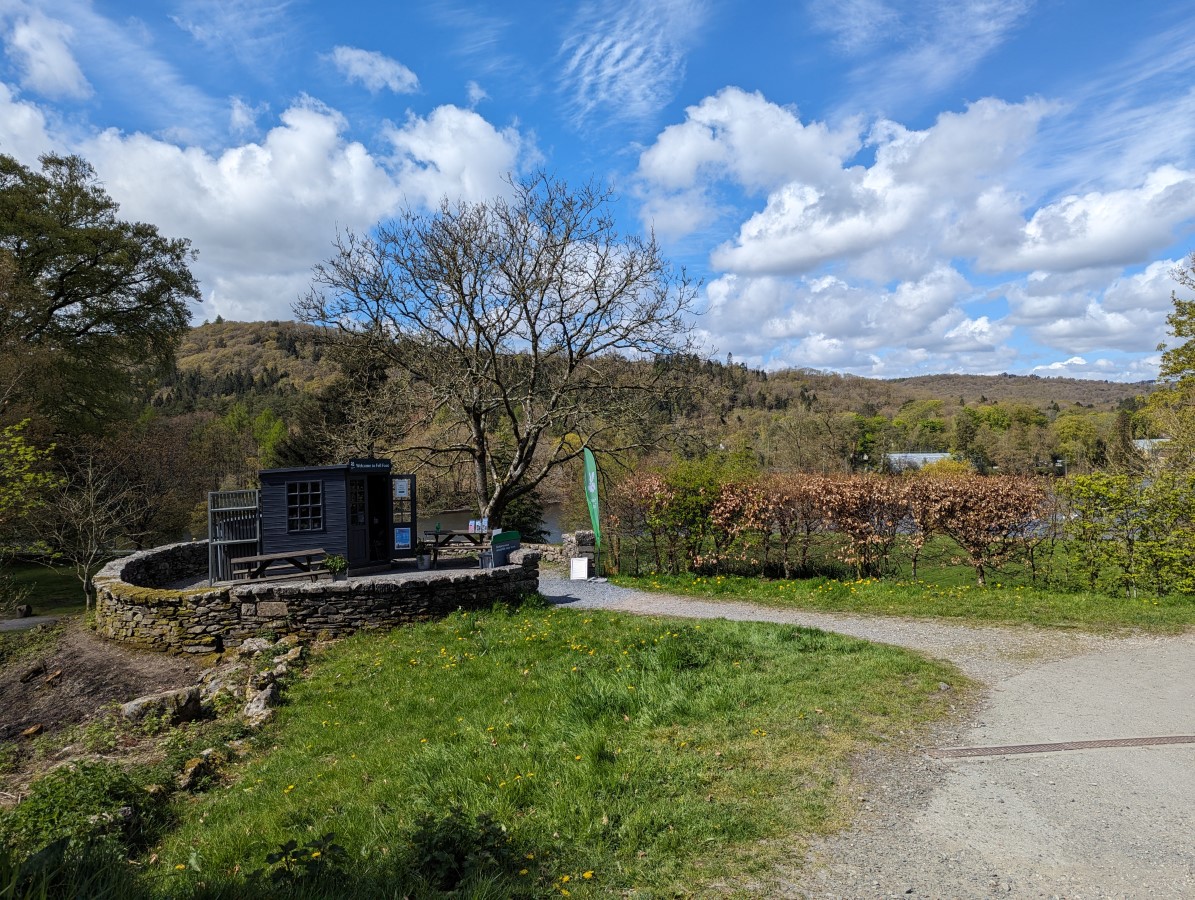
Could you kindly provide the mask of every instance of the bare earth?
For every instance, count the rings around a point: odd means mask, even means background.
[[[1195,897],[1195,743],[935,760],[923,752],[864,758],[857,769],[859,813],[853,828],[814,844],[807,863],[778,874],[769,896],[824,898],[1168,898]],[[541,592],[562,604],[650,614],[781,622],[820,628],[909,648],[951,662],[986,688],[967,721],[943,726],[928,736],[920,750],[1195,734],[1195,632],[1177,636],[1106,636],[1022,627],[959,626],[932,621],[795,612],[595,587],[548,576],[541,581]]]
[[[34,725],[41,725],[46,734],[91,718],[107,704],[125,701],[154,692],[193,684],[201,668],[195,661],[160,653],[134,650],[101,638],[83,626],[80,617],[63,618],[64,630],[59,640],[43,652],[23,657],[0,669],[0,740],[18,740],[21,732]],[[44,670],[22,683],[21,678],[38,666]]]

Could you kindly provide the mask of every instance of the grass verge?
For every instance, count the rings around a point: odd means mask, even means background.
[[[36,615],[65,615],[83,612],[85,608],[85,600],[81,583],[70,566],[47,566],[29,562],[18,562],[4,568],[0,573],[11,578],[12,587],[23,593],[27,588],[28,594],[24,601],[32,605]]]
[[[966,685],[956,670],[896,649],[802,628],[751,623],[681,621],[525,606],[522,610],[455,615],[443,622],[345,639],[317,658],[309,677],[293,686],[277,720],[263,736],[271,751],[242,766],[234,783],[211,792],[180,810],[184,822],[158,848],[145,880],[159,894],[190,897],[291,896],[586,896],[636,889],[647,895],[685,895],[704,883],[765,875],[769,865],[808,835],[834,829],[847,819],[847,758],[864,745],[890,741],[945,712],[960,697],[939,684]]]
[[[737,576],[657,575],[641,577],[615,576],[611,580],[618,585],[642,590],[719,600],[751,602],[774,607],[864,614],[943,618],[997,624],[1029,624],[1045,627],[1070,627],[1096,630],[1130,628],[1162,632],[1179,632],[1195,623],[1195,597],[1177,596],[1126,598],[1086,592],[1065,592],[1020,585],[1005,585],[994,577],[988,587],[963,584],[943,584],[881,579],[840,580],[823,578],[792,580]]]

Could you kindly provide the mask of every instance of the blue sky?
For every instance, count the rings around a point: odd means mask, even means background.
[[[617,188],[624,231],[654,229],[670,257],[705,279],[697,328],[707,352],[770,368],[798,366],[888,377],[937,372],[1011,372],[1134,380],[1154,377],[1172,288],[1169,271],[1195,247],[1195,3],[1038,0],[794,0],[788,3],[732,3],[727,0],[595,0],[578,4],[276,0],[0,0],[0,150],[33,165],[42,152],[79,153],[91,161],[124,214],[193,241],[204,298],[194,319],[286,319],[339,228],[365,229],[402,208],[434,206],[444,196],[481,200],[503,189],[503,176],[542,167],[572,182],[602,178]]]

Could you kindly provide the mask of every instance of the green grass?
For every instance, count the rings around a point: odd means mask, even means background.
[[[1134,628],[1163,632],[1177,632],[1195,624],[1195,596],[1118,597],[1082,591],[1059,591],[1023,585],[1006,585],[997,573],[990,576],[988,587],[958,583],[957,568],[939,583],[893,579],[836,580],[821,577],[791,580],[736,576],[657,575],[634,578],[616,575],[611,581],[625,587],[718,600],[746,601],[774,607],[867,614],[943,618],[977,622],[1096,629]]]
[[[82,585],[70,566],[47,566],[26,562],[18,562],[4,568],[0,573],[11,577],[13,585],[16,589],[29,588],[31,592],[25,602],[32,604],[35,615],[66,615],[83,612],[85,607]]]
[[[684,621],[525,606],[522,610],[453,615],[446,621],[344,640],[313,660],[311,675],[288,690],[288,703],[259,739],[265,753],[242,766],[231,783],[182,807],[183,824],[157,848],[158,863],[147,868],[145,883],[170,896],[262,896],[263,885],[246,883],[244,873],[264,867],[266,855],[293,839],[292,856],[315,862],[302,846],[331,832],[347,856],[329,881],[311,883],[309,896],[440,896],[439,890],[460,889],[458,896],[593,896],[635,889],[642,896],[685,894],[704,883],[765,876],[768,863],[800,846],[801,838],[841,826],[849,814],[847,759],[862,746],[891,741],[945,712],[959,694],[939,690],[940,682],[965,687],[956,670],[897,649],[801,628],[754,623]],[[282,895],[299,896],[293,884]]]

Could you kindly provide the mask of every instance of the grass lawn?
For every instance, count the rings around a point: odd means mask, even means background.
[[[433,896],[459,888],[459,896],[598,896],[634,889],[646,896],[684,895],[714,880],[746,888],[808,836],[841,826],[849,814],[846,759],[864,746],[900,740],[919,724],[945,715],[968,684],[954,669],[897,649],[797,627],[720,621],[692,622],[528,606],[518,610],[455,615],[442,622],[346,639],[313,658],[310,675],[289,688],[286,704],[226,785],[185,803],[179,826],[162,841],[144,880],[160,896],[261,897],[265,887],[246,882],[244,873],[265,868],[267,855],[292,839],[297,847],[274,868],[286,872],[280,896]],[[310,844],[331,831],[345,854]]]
[[[25,602],[32,604],[35,615],[67,615],[84,611],[85,604],[82,586],[71,566],[46,566],[34,563],[19,562],[3,569],[0,573],[9,575],[16,589],[29,588],[31,592]]]
[[[1003,584],[998,573],[991,575],[987,587],[958,583],[957,568],[939,583],[893,579],[838,580],[819,577],[789,580],[734,576],[661,575],[637,577],[613,576],[614,583],[632,588],[713,599],[747,601],[775,607],[870,614],[944,618],[982,622],[1093,629],[1134,628],[1174,633],[1195,624],[1195,597],[1174,596],[1127,598],[1087,592],[1059,591],[1028,586]]]

